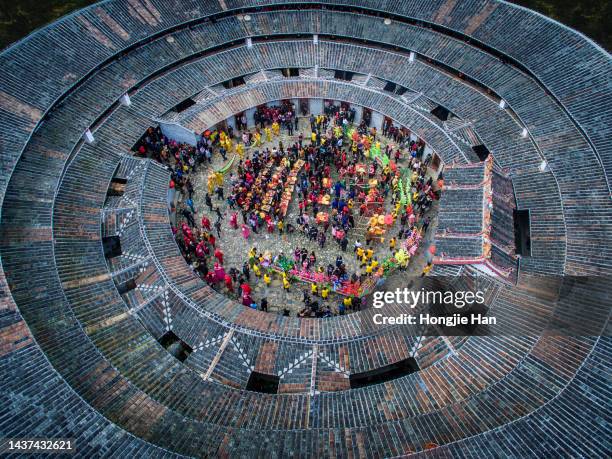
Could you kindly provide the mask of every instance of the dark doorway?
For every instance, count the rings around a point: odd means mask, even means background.
[[[179,338],[171,331],[168,331],[158,339],[158,342],[174,357],[183,363],[189,356],[193,350],[191,347]]]
[[[440,167],[441,161],[440,157],[434,152],[433,155],[431,165],[432,168],[437,171]]]
[[[191,98],[187,98],[178,104],[174,107],[173,107],[172,111],[179,113],[183,111],[196,104],[195,100]]]
[[[283,76],[288,78],[291,77],[298,77],[299,75],[299,68],[283,68],[285,69],[281,69]]]
[[[481,144],[482,145],[477,145],[472,147],[472,149],[476,154],[480,160],[481,161],[485,161],[489,155],[490,153],[488,149],[483,145]]]
[[[394,93],[396,88],[396,84],[392,82],[388,81],[387,81],[383,89],[388,92],[390,92]]]
[[[432,114],[442,121],[446,121],[448,118],[450,113],[449,110],[442,106],[439,105],[429,112]]]
[[[348,81],[351,81],[354,74],[353,72],[341,70],[335,70],[334,77],[336,79]]]
[[[530,214],[529,210],[522,210],[514,209],[513,213],[515,240],[516,254],[523,256],[531,256],[530,226]]]
[[[120,238],[119,236],[108,236],[102,238],[104,254],[107,259],[115,257],[122,255],[122,251],[121,247]]]
[[[125,192],[127,181],[127,179],[123,178],[114,177],[111,181],[107,194],[109,196],[122,196]]]
[[[246,84],[246,83],[243,77],[237,77],[230,80],[228,80],[222,83],[222,84],[226,89],[230,89],[234,87],[240,86]]]
[[[382,383],[419,371],[419,367],[417,361],[411,357],[391,364],[372,370],[366,372],[351,374],[349,378],[351,388],[365,387],[370,385]]]
[[[372,110],[368,108],[364,107],[363,106],[362,116],[362,120],[365,124],[368,128],[369,127],[371,122],[372,116]]]
[[[300,111],[302,116],[307,116],[310,110],[309,105],[309,99],[300,99],[299,103],[300,105]]]
[[[136,288],[136,283],[135,279],[130,279],[118,285],[117,288],[120,295],[122,295]]]
[[[247,384],[246,389],[251,391],[263,393],[274,394],[278,393],[278,389],[280,378],[274,375],[266,374],[253,371],[250,376]]]

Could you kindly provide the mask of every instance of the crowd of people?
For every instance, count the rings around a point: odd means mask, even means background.
[[[289,135],[293,135],[294,130],[297,130],[298,126],[298,117],[292,104],[284,101],[280,106],[271,106],[273,107],[262,106],[257,108],[254,114],[254,120],[256,125],[262,130],[269,126],[273,128],[274,132],[278,135],[278,131],[276,127],[287,129]],[[240,130],[247,130],[246,116],[242,113],[240,125],[236,127]]]
[[[269,288],[272,276],[278,276],[285,291],[290,290],[295,282],[310,284],[304,293],[300,316],[324,317],[360,308],[362,299],[357,290],[346,290],[344,285],[359,285],[368,277],[382,274],[383,261],[373,254],[384,238],[366,222],[380,215],[390,219],[385,232],[398,231],[388,235],[388,257],[392,258],[403,242],[425,232],[431,220],[427,215],[443,186],[442,177],[428,177],[429,157],[423,159],[424,143],[410,140],[400,128],[384,126],[384,133],[400,140],[395,148],[388,145],[382,150],[375,127],[369,128],[365,119],[354,128],[354,111],[344,106],[328,106],[322,115],[308,117],[311,129],[306,137],[300,131],[288,146],[279,141],[273,147],[260,145],[262,136],[269,143],[283,131],[292,136],[299,125],[293,105],[285,104],[275,107],[259,107],[255,114],[257,127],[254,133],[246,131],[246,118],[236,116],[237,130],[243,133],[235,138],[233,131],[205,131],[194,147],[165,138],[159,129],[150,128],[137,146],[139,153],[157,159],[171,170],[170,186],[181,193],[173,232],[181,252],[194,271],[213,287],[235,297],[246,306],[263,310],[269,309],[267,297],[254,301],[252,283],[262,282]],[[342,254],[338,255],[335,263],[320,264],[314,251],[296,246],[291,255],[260,253],[253,246],[242,265],[227,267],[219,241],[225,228],[238,231],[247,242],[260,233],[290,236],[297,232],[322,249],[335,242],[341,254],[347,252],[350,237],[357,267],[350,272]],[[233,146],[232,139],[236,139],[237,161],[228,173],[226,186],[219,184],[204,200],[208,213],[202,208],[199,220],[193,199],[194,190],[191,175],[218,153],[225,159]],[[291,199],[297,200],[297,216],[288,219],[287,208]],[[380,155],[374,159],[372,151],[378,151]]]

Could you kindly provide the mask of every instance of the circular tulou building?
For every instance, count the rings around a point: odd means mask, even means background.
[[[108,0],[73,13],[15,43],[0,54],[0,199],[0,438],[71,438],[79,457],[400,457],[610,457],[610,363],[612,344],[609,335],[612,214],[609,175],[612,168],[612,61],[609,53],[579,33],[530,10],[498,0],[283,0]],[[369,309],[327,318],[303,318],[254,310],[211,288],[184,259],[173,235],[169,168],[137,154],[136,146],[150,127],[185,136],[234,124],[243,113],[249,126],[256,108],[288,100],[304,108],[303,118],[322,113],[329,103],[339,102],[380,129],[389,122],[423,143],[447,182],[439,202],[435,243],[437,250],[427,282],[442,289],[483,291],[486,317],[496,317],[498,329],[472,328],[456,336],[388,323],[374,327]]]

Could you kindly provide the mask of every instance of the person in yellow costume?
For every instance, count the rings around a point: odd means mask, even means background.
[[[316,139],[317,137],[315,132],[313,131],[311,134],[311,140],[312,144],[315,144],[316,143]]]
[[[311,283],[311,294],[316,296],[318,293],[318,287],[316,283]]]
[[[362,247],[358,247],[356,251],[357,258],[360,259],[364,256],[364,249]]]
[[[366,257],[368,260],[372,258],[374,252],[373,251],[371,248],[368,248],[366,252]]]
[[[367,276],[371,276],[372,274],[373,268],[371,264],[370,264],[366,266],[366,274]]]
[[[330,291],[328,286],[326,286],[322,289],[321,293],[321,297],[326,300],[329,294],[329,290]]]
[[[343,299],[343,303],[345,307],[347,310],[350,309],[351,305],[352,305],[352,301],[351,297],[346,297]]]
[[[375,258],[374,258],[371,263],[372,268],[373,272],[376,272],[377,267],[378,269],[379,264],[378,260]]]
[[[408,255],[405,250],[401,249],[396,252],[394,256],[395,258],[398,262],[401,268],[406,268],[408,263],[409,259]]]
[[[227,142],[229,139],[226,133],[222,131],[220,133],[220,143],[224,148],[227,144]]]
[[[268,286],[269,288],[271,281],[270,275],[266,272],[263,277],[263,280],[267,288]]]
[[[290,284],[285,273],[283,273],[283,276],[282,281],[284,290],[289,290]]]
[[[394,250],[396,246],[396,240],[393,236],[389,241],[389,247],[391,251],[395,251]]]
[[[280,127],[277,121],[274,121],[272,125],[272,129],[275,136],[279,136],[280,132]]]
[[[272,138],[272,132],[269,127],[267,127],[264,129],[266,140],[267,142],[271,142]]]
[[[430,261],[423,269],[421,276],[422,277],[426,276],[432,269],[433,267],[433,265]]]
[[[365,254],[361,257],[361,262],[360,267],[363,267],[367,265],[368,259]]]
[[[256,262],[253,266],[253,271],[256,276],[259,277],[261,276],[261,270],[258,264]]]
[[[254,137],[254,146],[256,147],[261,146],[262,143],[261,136],[262,138],[261,133],[257,132],[256,131],[253,137]]]
[[[244,158],[244,146],[242,142],[239,142],[236,147],[236,151],[241,160],[242,159]]]

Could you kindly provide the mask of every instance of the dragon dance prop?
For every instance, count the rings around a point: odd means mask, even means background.
[[[294,261],[289,259],[285,257],[280,257],[277,261],[277,266],[284,272],[289,271],[293,268],[295,264]]]
[[[314,283],[331,285],[333,291],[338,294],[345,296],[359,296],[361,289],[361,285],[359,282],[341,281],[333,276],[328,276],[324,273],[307,271],[299,268],[295,265],[293,261],[286,258],[277,260],[275,264],[271,265],[270,269],[282,275],[284,273],[289,274],[293,280],[297,280],[306,283]]]
[[[419,231],[415,231],[413,235],[402,243],[400,248],[394,254],[387,257],[382,261],[378,270],[370,277],[365,280],[360,286],[358,294],[356,296],[361,297],[367,295],[372,292],[381,278],[390,276],[396,270],[400,268],[406,268],[412,256],[414,256],[419,247],[422,236]]]
[[[389,166],[390,161],[389,157],[385,154],[383,154],[381,150],[381,146],[380,142],[376,142],[375,144],[371,146],[370,151],[370,155],[369,155],[373,160],[377,160],[380,164],[381,163],[383,167]]]
[[[370,147],[370,158],[373,160],[381,160],[381,154],[380,145],[378,142]]]
[[[411,183],[410,178],[407,177],[406,179],[406,183],[405,187],[407,191],[411,189]],[[411,193],[408,192],[407,195],[408,204],[410,204],[412,201],[411,197]]]
[[[314,272],[301,269],[295,264],[295,262],[287,257],[282,256],[274,263],[268,266],[271,270],[281,274],[285,273],[291,275],[291,278],[306,283],[328,284],[332,286],[332,290],[336,293],[343,296],[351,296],[360,298],[371,293],[382,278],[387,277],[397,269],[407,267],[410,258],[414,256],[420,244],[422,237],[420,231],[415,231],[409,238],[402,243],[400,248],[392,255],[390,255],[383,259],[378,269],[372,276],[367,278],[362,282],[341,281],[333,276],[328,276],[324,273],[320,272]]]
[[[399,266],[405,267],[407,264],[409,260],[409,254],[402,248],[396,252],[395,257],[396,261],[398,262]]]
[[[407,204],[407,199],[402,180],[400,179],[398,182],[399,192],[401,205],[404,206]]]
[[[348,135],[349,133],[349,124],[347,123],[348,124],[343,124],[342,127],[343,133],[344,135]]]
[[[379,214],[375,214],[368,220],[367,231],[368,235],[374,239],[379,239],[381,243],[385,241],[383,236],[387,231],[388,227],[394,224],[394,219],[392,214],[385,214],[387,215]]]
[[[231,168],[236,158],[236,155],[234,155],[228,162],[216,171],[214,172],[220,173],[223,175],[225,175]]]
[[[403,169],[399,180],[398,185],[400,193],[400,203],[404,206],[412,202],[410,190],[411,188],[411,178],[408,172],[404,169]],[[404,176],[405,178],[405,184],[404,181]]]

